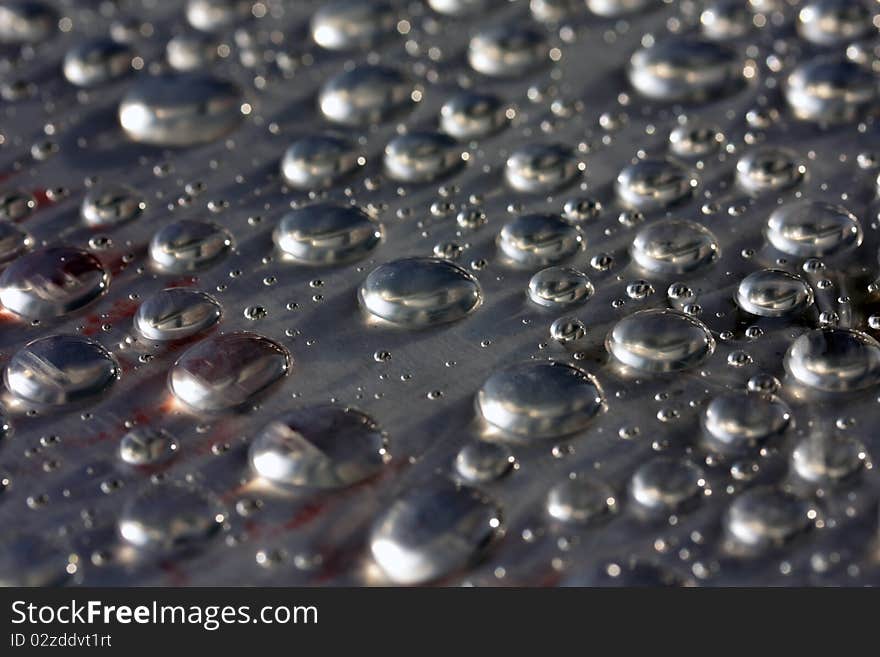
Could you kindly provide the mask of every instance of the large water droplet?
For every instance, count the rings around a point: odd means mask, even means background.
[[[299,139],[290,146],[285,153],[281,165],[281,171],[287,183],[298,189],[308,190],[316,188],[328,188],[340,179],[355,170],[359,165],[360,153],[356,146],[347,139],[330,135],[309,135]]]
[[[834,484],[851,476],[861,468],[866,457],[865,448],[860,442],[849,436],[834,434],[815,433],[802,439],[793,449],[791,459],[792,467],[799,477],[811,483],[822,485]]]
[[[776,147],[761,147],[745,154],[737,163],[737,181],[742,188],[750,193],[755,194],[786,189],[800,182],[806,174],[806,167],[797,154],[789,149]]]
[[[738,391],[721,393],[712,400],[703,414],[704,442],[712,451],[724,455],[742,455],[765,444],[769,440],[784,433],[791,423],[791,410],[785,402],[773,396]]]
[[[644,159],[625,167],[618,176],[616,182],[617,195],[623,205],[645,211],[665,208],[690,196],[699,184],[699,177],[685,167],[673,161],[662,159]]]
[[[492,26],[482,30],[472,37],[468,49],[468,61],[474,70],[487,76],[500,77],[522,76],[536,68],[541,64],[547,61],[548,47],[544,34],[536,28],[526,25],[510,25]]]
[[[373,419],[361,412],[354,409],[325,405],[297,409],[269,423],[253,441],[249,450],[250,466],[256,474],[275,484],[285,486],[319,488],[335,488],[348,486],[364,480],[378,473],[383,465],[384,437]]]
[[[860,223],[857,218],[844,207],[821,202],[806,200],[798,200],[779,207],[769,216],[766,233],[768,241],[776,248],[786,254],[803,257],[818,257],[831,255],[853,249],[861,243],[863,234]]]
[[[274,234],[274,240],[280,249],[297,261],[314,265],[339,264],[350,262],[363,258],[378,245],[382,237],[382,226],[372,221],[359,207],[322,203],[307,206],[292,211],[283,216]]]
[[[512,263],[528,267],[539,267],[561,262],[571,257],[581,249],[583,238],[578,229],[560,218],[552,215],[538,214],[530,214],[516,217],[504,225],[497,240],[499,249]]]
[[[395,69],[383,66],[363,65],[349,71],[345,71],[330,79],[321,90],[319,97],[319,105],[324,116],[330,121],[346,125],[364,125],[381,122],[413,104],[414,85],[404,74]]]
[[[110,278],[100,261],[88,252],[68,247],[52,247],[23,255],[9,265],[0,276],[0,302],[7,309],[18,315],[31,319],[42,319],[60,316],[83,307],[104,293],[109,286]]]
[[[618,321],[606,339],[606,348],[620,363],[638,370],[657,373],[678,371],[693,367],[701,363],[711,355],[715,347],[715,342],[707,327],[697,319],[676,311],[656,309],[650,309],[637,312]]]
[[[614,18],[644,10],[648,10],[659,3],[655,0],[586,0],[586,6],[595,14],[607,18]]]
[[[800,277],[781,270],[771,269],[764,269],[748,275],[739,284],[736,295],[736,303],[745,311],[755,315],[767,317],[780,317],[801,313],[813,303],[813,292],[809,285]]]
[[[186,16],[189,23],[196,29],[208,32],[220,31],[233,25],[250,14],[252,2],[248,0],[188,0],[186,8]]]
[[[520,147],[513,151],[506,161],[505,176],[511,187],[520,192],[540,194],[548,193],[570,184],[579,173],[579,163],[573,152],[564,145],[553,143],[531,143]]]
[[[582,303],[589,299],[594,293],[594,286],[584,273],[571,267],[559,266],[554,266],[542,270],[533,275],[529,282],[528,295],[533,302],[549,308],[562,309]]]
[[[381,265],[371,272],[359,288],[358,296],[361,306],[371,315],[407,328],[421,328],[459,320],[477,308],[481,302],[482,292],[477,279],[466,270],[447,260],[420,257],[397,260]]]
[[[17,397],[25,401],[40,405],[60,405],[77,402],[93,397],[108,388],[119,376],[119,367],[108,351],[98,343],[78,336],[56,335],[38,339],[28,344],[15,353],[6,368],[4,375],[6,386]]]
[[[639,467],[633,475],[629,487],[630,498],[640,507],[642,512],[652,513],[667,513],[678,509],[687,503],[695,500],[702,491],[703,475],[700,469],[690,461],[664,457],[660,457],[649,461]]]
[[[761,550],[781,545],[809,526],[809,505],[789,494],[769,487],[762,487],[747,490],[733,501],[726,515],[726,529],[731,538],[739,545],[751,550]]]
[[[206,74],[194,73],[167,73],[155,76],[143,76],[133,85],[123,98],[119,107],[119,121],[128,136],[134,141],[162,146],[185,146],[211,142],[233,131],[242,121],[241,105],[242,101],[241,90],[233,83]]]
[[[845,45],[859,39],[867,34],[872,28],[872,14],[867,5],[861,0],[810,0],[800,10],[798,17],[798,32],[805,39],[818,45],[825,46]]]
[[[31,249],[34,244],[33,238],[26,232],[12,223],[7,221],[0,221],[0,266],[14,260]]]
[[[675,37],[639,50],[632,56],[628,70],[630,82],[638,92],[650,99],[667,102],[704,101],[729,93],[743,82],[743,66],[735,51],[715,42],[698,39]]]
[[[290,356],[284,348],[271,340],[252,333],[232,332],[211,337],[191,347],[174,364],[169,375],[169,386],[173,394],[181,401],[195,410],[210,412],[240,408],[249,403],[287,374],[291,366]]]
[[[393,502],[376,520],[370,536],[370,548],[376,562],[388,577],[397,584],[420,584],[448,575],[472,562],[490,542],[500,525],[501,515],[499,507],[472,488],[454,485],[450,482],[440,481],[412,488],[407,494]]]
[[[199,291],[185,288],[169,288],[154,294],[146,299],[140,306],[134,318],[134,328],[148,340],[159,341],[179,340],[190,337],[208,329],[219,321],[222,313],[220,304],[209,295]]]
[[[469,91],[459,93],[449,98],[442,106],[440,112],[440,126],[443,131],[455,138],[461,140],[477,139],[491,134],[499,130],[508,123],[507,110],[505,103],[496,95]]]
[[[717,239],[708,229],[694,222],[675,219],[668,219],[653,223],[640,230],[633,241],[631,249],[632,257],[637,264],[646,270],[660,274],[682,274],[692,272],[714,262],[721,255]]]
[[[785,355],[785,367],[795,380],[808,387],[830,392],[841,392],[859,390],[871,387],[880,382],[880,344],[870,336],[854,330],[839,328],[821,328],[804,333],[793,342]]]
[[[127,45],[108,38],[99,38],[85,41],[70,49],[65,56],[63,64],[63,72],[66,79],[71,83],[80,87],[94,87],[119,77],[131,70],[131,63],[133,55],[131,48]]]
[[[391,179],[399,182],[416,183],[428,182],[447,174],[463,164],[462,153],[455,140],[445,134],[428,132],[413,132],[395,137],[386,145],[384,152],[384,163],[386,171]]]
[[[178,484],[162,483],[148,486],[128,503],[123,510],[118,522],[119,534],[130,544],[140,549],[166,551],[193,548],[220,531],[222,518],[219,505],[206,493],[196,488]]]
[[[454,462],[456,473],[470,483],[486,483],[497,479],[509,472],[513,466],[514,460],[509,448],[504,443],[481,441],[468,442],[457,454]]]
[[[877,79],[871,71],[852,61],[839,57],[820,57],[802,64],[789,75],[785,89],[785,96],[795,116],[800,119],[824,123],[841,123],[853,121],[877,100],[878,90]]]
[[[167,225],[160,229],[150,241],[149,250],[152,260],[163,270],[174,273],[193,271],[209,267],[224,257],[232,247],[233,241],[229,233],[217,224],[192,220],[180,220]]]
[[[314,41],[323,48],[331,50],[347,50],[369,47],[394,30],[396,22],[396,11],[389,2],[370,0],[337,0],[323,5],[314,13],[311,23],[311,31]]]
[[[156,465],[170,460],[176,453],[179,447],[177,440],[169,433],[162,429],[154,429],[150,427],[136,427],[124,435],[120,442],[119,451],[119,456],[122,461],[133,466]]]
[[[589,477],[578,477],[567,479],[551,488],[548,494],[546,504],[547,513],[554,519],[560,522],[585,525],[600,519],[616,507],[616,501],[613,490],[606,484]]]
[[[711,0],[701,14],[700,19],[703,35],[711,40],[729,40],[741,38],[747,34],[753,27],[754,16],[748,5],[740,0]]]
[[[92,187],[85,196],[81,208],[81,214],[86,225],[93,227],[107,227],[116,225],[138,217],[147,206],[141,194],[127,185],[114,184]]]
[[[581,369],[557,361],[528,361],[503,368],[493,373],[485,382],[478,392],[476,400],[479,411],[488,423],[507,433],[524,438],[546,438],[575,433],[585,428],[602,407],[603,395],[594,377]]]
[[[429,6],[436,12],[452,16],[460,16],[473,13],[486,7],[490,0],[427,0]]]
[[[53,9],[43,2],[25,0],[18,2],[6,2],[0,5],[0,43],[11,44],[35,43],[47,40],[57,30],[58,16]]]

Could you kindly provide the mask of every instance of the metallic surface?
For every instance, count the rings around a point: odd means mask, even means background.
[[[880,583],[876,458],[880,386],[880,265],[878,261],[878,5],[836,14],[832,3],[616,0],[368,2],[187,2],[0,2],[0,302],[0,358],[4,371],[0,444],[0,582],[25,584],[254,585],[422,584],[471,585],[859,585]],[[285,214],[314,203],[356,205],[376,224],[323,226],[278,238]],[[393,286],[368,278],[378,267],[412,257],[452,259],[464,272],[452,281],[411,278],[398,264]],[[370,441],[352,446],[308,412],[330,405],[362,412]],[[195,307],[138,309],[168,287],[199,290],[220,304]],[[70,271],[44,254],[59,247],[90,252],[100,266]],[[568,385],[527,371],[511,382],[509,368],[530,363],[575,373]],[[92,341],[73,357],[65,349],[24,347],[54,335]],[[119,70],[119,48],[92,48],[87,70],[77,54],[110,37],[131,48],[131,65]],[[845,210],[795,212],[806,200]],[[761,270],[783,270],[788,276],[749,279]],[[577,270],[549,273],[529,284],[549,264]],[[370,311],[388,300],[391,317]],[[302,433],[289,414],[305,413]]]

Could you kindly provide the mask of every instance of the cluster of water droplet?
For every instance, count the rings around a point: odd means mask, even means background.
[[[880,582],[873,420],[880,414],[880,157],[874,151],[880,113],[880,9],[867,0],[661,2],[657,0],[344,0],[296,2],[237,0],[72,4],[17,0],[0,4],[0,351],[0,518],[16,529],[0,540],[0,583],[315,583],[651,585]]]

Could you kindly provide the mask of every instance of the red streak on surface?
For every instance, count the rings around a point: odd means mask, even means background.
[[[113,304],[108,312],[101,314],[93,314],[86,317],[85,322],[86,324],[82,331],[83,335],[90,336],[99,333],[103,324],[107,323],[111,323],[130,318],[136,313],[139,303],[129,299],[118,299]]]

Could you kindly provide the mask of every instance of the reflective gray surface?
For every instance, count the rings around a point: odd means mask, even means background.
[[[880,321],[876,3],[596,0],[570,2],[473,0],[130,2],[30,2],[0,7],[0,348],[4,377],[0,400],[0,583],[85,584],[804,585],[879,584],[877,438]]]

